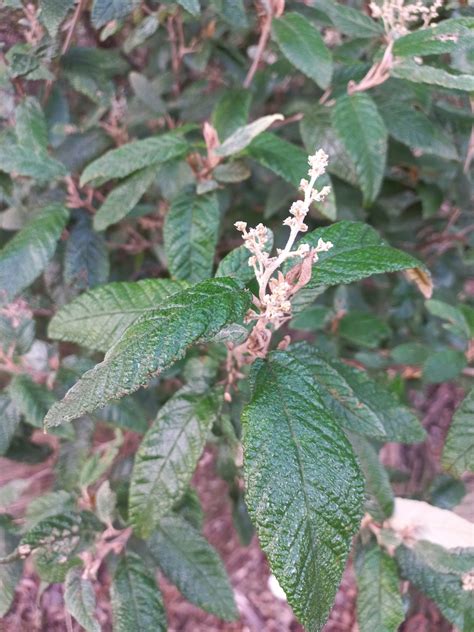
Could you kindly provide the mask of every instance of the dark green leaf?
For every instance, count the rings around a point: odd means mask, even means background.
[[[220,216],[218,200],[215,194],[197,195],[187,192],[182,192],[173,202],[166,216],[163,235],[166,255],[170,272],[177,279],[193,282],[199,282],[211,276],[219,227]]]
[[[455,349],[446,348],[434,352],[429,355],[423,364],[422,370],[423,380],[428,383],[436,384],[455,379],[467,365],[467,361],[464,353]]]
[[[252,400],[243,413],[244,466],[247,491],[246,500],[252,520],[256,526],[261,545],[268,557],[272,569],[296,614],[309,631],[321,630],[330,611],[349,551],[352,537],[359,525],[363,495],[362,479],[350,444],[326,407],[310,372],[288,352],[274,352],[260,366],[256,376]]]
[[[412,82],[438,86],[449,89],[470,92],[474,92],[474,77],[469,74],[452,74],[442,69],[426,65],[419,65],[412,61],[404,61],[394,65],[391,71],[391,75],[398,78],[405,79]]]
[[[148,547],[151,554],[170,581],[174,583],[186,598],[206,611],[228,621],[236,619],[237,615],[236,609],[231,588],[222,563],[217,554],[204,537],[199,534],[190,524],[181,518],[175,517],[168,517],[161,521],[152,537],[148,541]]]
[[[212,117],[212,123],[216,130],[221,143],[239,128],[243,127],[247,123],[251,100],[251,93],[247,90],[238,88],[226,90],[220,98],[215,107]]]
[[[372,19],[360,10],[339,3],[332,0],[318,0],[316,4],[317,8],[327,14],[337,29],[342,33],[351,37],[358,38],[366,38],[379,37],[384,34],[383,26]]]
[[[460,477],[464,472],[469,471],[474,472],[474,388],[467,395],[455,413],[447,436],[442,458],[442,463],[444,468]]]
[[[385,321],[381,319],[369,312],[361,312],[356,310],[352,310],[342,317],[339,322],[338,332],[341,337],[353,344],[373,349],[379,347],[382,341],[387,339],[391,333],[390,328]]]
[[[66,609],[87,632],[101,632],[101,627],[94,614],[96,603],[94,587],[89,579],[83,578],[83,568],[73,568],[68,571],[65,581],[64,594],[64,600]]]
[[[121,558],[114,576],[111,587],[111,597],[114,632],[166,632],[167,628],[166,616],[161,595],[155,579],[138,555],[126,551]]]
[[[104,238],[92,230],[90,221],[86,218],[82,217],[70,232],[65,251],[64,262],[64,281],[66,285],[77,290],[82,290],[95,287],[106,282],[109,275],[109,261],[107,248]]]
[[[330,85],[332,74],[332,60],[331,55],[320,34],[308,20],[298,13],[286,12],[282,17],[272,21],[272,35],[284,56],[289,60],[292,65],[318,84],[324,91]]]
[[[60,163],[54,159],[45,151],[32,151],[29,147],[8,143],[0,144],[0,170],[18,176],[26,176],[31,177],[41,182],[45,182],[56,179],[67,174],[65,167]]]
[[[227,325],[242,320],[249,306],[248,294],[238,288],[234,281],[225,277],[206,281],[171,297],[167,304],[143,316],[129,328],[115,345],[107,352],[104,361],[89,371],[70,389],[65,398],[51,409],[45,419],[46,426],[55,426],[103,406],[108,402],[133,392],[148,382],[152,376],[160,373],[181,357],[191,345],[210,340]]]
[[[93,0],[91,17],[93,25],[98,28],[113,20],[119,20],[125,17],[133,11],[140,4],[139,0]]]

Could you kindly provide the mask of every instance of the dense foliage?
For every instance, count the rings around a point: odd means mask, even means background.
[[[203,508],[190,481],[204,449],[211,444],[219,473],[228,483],[235,525],[244,545],[256,534],[271,568],[296,616],[309,632],[323,629],[351,551],[358,587],[357,613],[360,632],[395,632],[412,609],[411,597],[418,589],[437,604],[445,618],[463,632],[473,630],[473,526],[450,510],[462,500],[467,472],[474,472],[474,396],[469,383],[474,373],[474,318],[472,189],[474,66],[474,12],[463,2],[348,1],[142,0],[4,0],[0,5],[0,417],[1,464],[19,462],[52,473],[38,493],[27,476],[10,480],[0,488],[0,616],[8,613],[26,559],[45,584],[63,582],[65,609],[87,631],[101,630],[95,614],[97,573],[108,568],[114,631],[167,630],[165,605],[154,576],[159,568],[189,601],[228,622],[239,617],[231,585],[218,555],[201,533]],[[383,467],[384,445],[422,443],[427,435],[409,404],[408,392],[455,379],[466,396],[454,416],[441,457],[444,474],[425,476],[413,497],[399,482],[410,473]]]

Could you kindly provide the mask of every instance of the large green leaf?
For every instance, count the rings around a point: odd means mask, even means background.
[[[367,93],[356,93],[351,95],[345,95],[337,99],[336,104],[331,113],[333,126],[343,143],[355,166],[359,184],[364,196],[364,200],[366,204],[372,203],[378,195],[384,175],[387,150],[387,130],[374,102]]]
[[[147,543],[151,554],[170,581],[174,583],[186,598],[206,611],[228,621],[236,619],[237,614],[232,592],[225,570],[219,557],[204,537],[182,518],[177,516],[163,519],[157,527],[154,533]]]
[[[292,65],[325,90],[330,85],[332,74],[332,57],[320,34],[310,22],[300,14],[292,12],[286,12],[282,17],[272,21],[272,35],[284,56],[289,60]]]
[[[104,230],[109,226],[118,222],[131,212],[152,183],[156,175],[157,171],[156,167],[150,167],[138,171],[130,176],[111,191],[95,215],[93,222],[94,228],[99,231]]]
[[[290,347],[291,353],[310,370],[318,385],[318,389],[327,408],[340,423],[350,431],[385,441],[414,442],[425,440],[425,432],[415,415],[407,408],[400,403],[396,396],[380,384],[369,377],[367,373],[320,352],[308,344],[300,343]]]
[[[85,374],[68,392],[63,400],[52,407],[45,419],[45,427],[58,425],[65,421],[70,421],[107,403],[134,391],[182,357],[191,345],[208,341],[228,325],[242,320],[249,306],[249,298],[247,293],[239,289],[235,281],[224,277],[206,281],[172,296],[165,305],[140,317],[107,353],[103,361]]]
[[[406,60],[401,63],[395,64],[391,71],[391,76],[417,83],[423,83],[437,86],[453,90],[457,90],[469,92],[474,92],[474,76],[471,74],[454,74],[442,69],[427,65],[419,65],[415,62]]]
[[[67,209],[59,205],[52,205],[45,208],[35,217],[0,250],[0,304],[11,301],[14,297],[33,282],[43,271],[56,250],[56,245],[66,224],[69,214]]]
[[[376,544],[373,542],[358,550],[355,564],[357,583],[357,616],[360,632],[397,632],[405,617],[403,605],[400,592],[398,572],[396,562]]]
[[[93,25],[98,28],[113,20],[119,20],[125,17],[141,4],[139,0],[94,0],[92,7],[92,12],[91,17]]]
[[[397,548],[396,557],[403,578],[409,580],[412,584],[436,603],[445,617],[462,632],[471,632],[474,621],[474,602],[472,598],[472,591],[463,589],[462,573],[454,572],[446,568],[440,568],[437,563],[430,563],[428,556],[421,553],[416,546],[414,550],[403,545]]]
[[[186,491],[203,450],[209,431],[216,419],[216,394],[185,386],[166,402],[147,432],[136,454],[129,495],[129,518],[136,532],[143,537],[149,536],[160,518],[169,513],[177,499]]]
[[[185,191],[176,197],[167,213],[163,232],[165,252],[167,257],[169,270],[176,279],[198,282],[211,277],[219,226],[220,214],[217,196],[213,193],[200,195]]]
[[[94,615],[96,601],[94,588],[90,580],[83,577],[83,568],[76,567],[69,570],[65,580],[64,593],[64,600],[66,609],[87,632],[101,632],[101,627],[98,621]]]
[[[181,156],[186,153],[188,146],[186,140],[178,132],[169,133],[132,142],[110,151],[88,165],[81,177],[81,186],[93,180],[99,180],[103,182],[116,178],[122,178],[147,167],[157,165]]]
[[[139,556],[127,551],[122,556],[116,570],[111,586],[111,596],[113,623],[114,632],[130,632],[134,631],[151,632],[166,632],[167,628],[166,616],[161,595],[155,579]]]
[[[54,339],[68,341],[105,352],[119,339],[128,327],[144,314],[155,310],[168,298],[186,287],[187,283],[166,279],[147,279],[135,282],[116,282],[104,285],[83,294],[61,309],[50,322],[47,334]]]
[[[359,525],[363,495],[362,478],[349,442],[325,405],[310,371],[291,354],[286,352],[274,352],[258,367],[252,398],[243,415],[244,468],[247,491],[246,500],[252,520],[256,526],[261,545],[268,557],[272,569],[296,614],[309,631],[321,630],[330,611],[349,551],[352,537]]]
[[[444,468],[458,476],[460,476],[467,471],[474,472],[474,388],[467,395],[455,413],[448,433],[442,457],[442,463]]]

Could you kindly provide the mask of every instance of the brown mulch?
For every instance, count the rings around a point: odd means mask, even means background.
[[[204,534],[216,548],[223,559],[233,587],[241,620],[234,623],[226,623],[188,603],[164,577],[159,576],[159,584],[163,593],[169,622],[169,632],[304,632],[287,603],[274,596],[268,586],[269,570],[268,565],[255,537],[249,546],[242,546],[233,527],[226,485],[216,474],[212,449],[208,450],[201,459],[193,480],[205,512]],[[439,471],[439,456],[452,415],[462,396],[462,392],[451,383],[429,388],[425,394],[415,394],[413,403],[423,416],[423,423],[430,436],[424,444],[413,446],[388,445],[383,451],[383,459],[386,464],[410,472],[410,479],[396,492],[402,494],[415,491],[430,477]],[[0,622],[0,632],[75,632],[81,629],[70,617],[66,618],[60,585],[52,585],[41,593],[39,581],[30,564],[27,564],[11,610]],[[348,565],[329,620],[323,632],[357,632],[355,613],[356,588],[352,568]],[[453,629],[443,618],[436,606],[415,591],[412,596],[414,607],[399,632],[449,632]],[[111,631],[108,591],[109,577],[103,571],[96,586],[98,602],[97,612],[103,632]]]

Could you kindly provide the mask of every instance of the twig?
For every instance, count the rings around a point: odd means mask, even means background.
[[[65,54],[69,48],[72,41],[73,35],[79,20],[87,2],[87,0],[78,0],[78,3],[69,27],[67,35],[61,51],[61,55]]]
[[[273,15],[273,4],[269,1],[265,6],[261,22],[261,29],[259,41],[257,47],[252,64],[243,83],[244,88],[248,88],[251,84],[254,76],[263,57],[271,31],[271,27]]]

